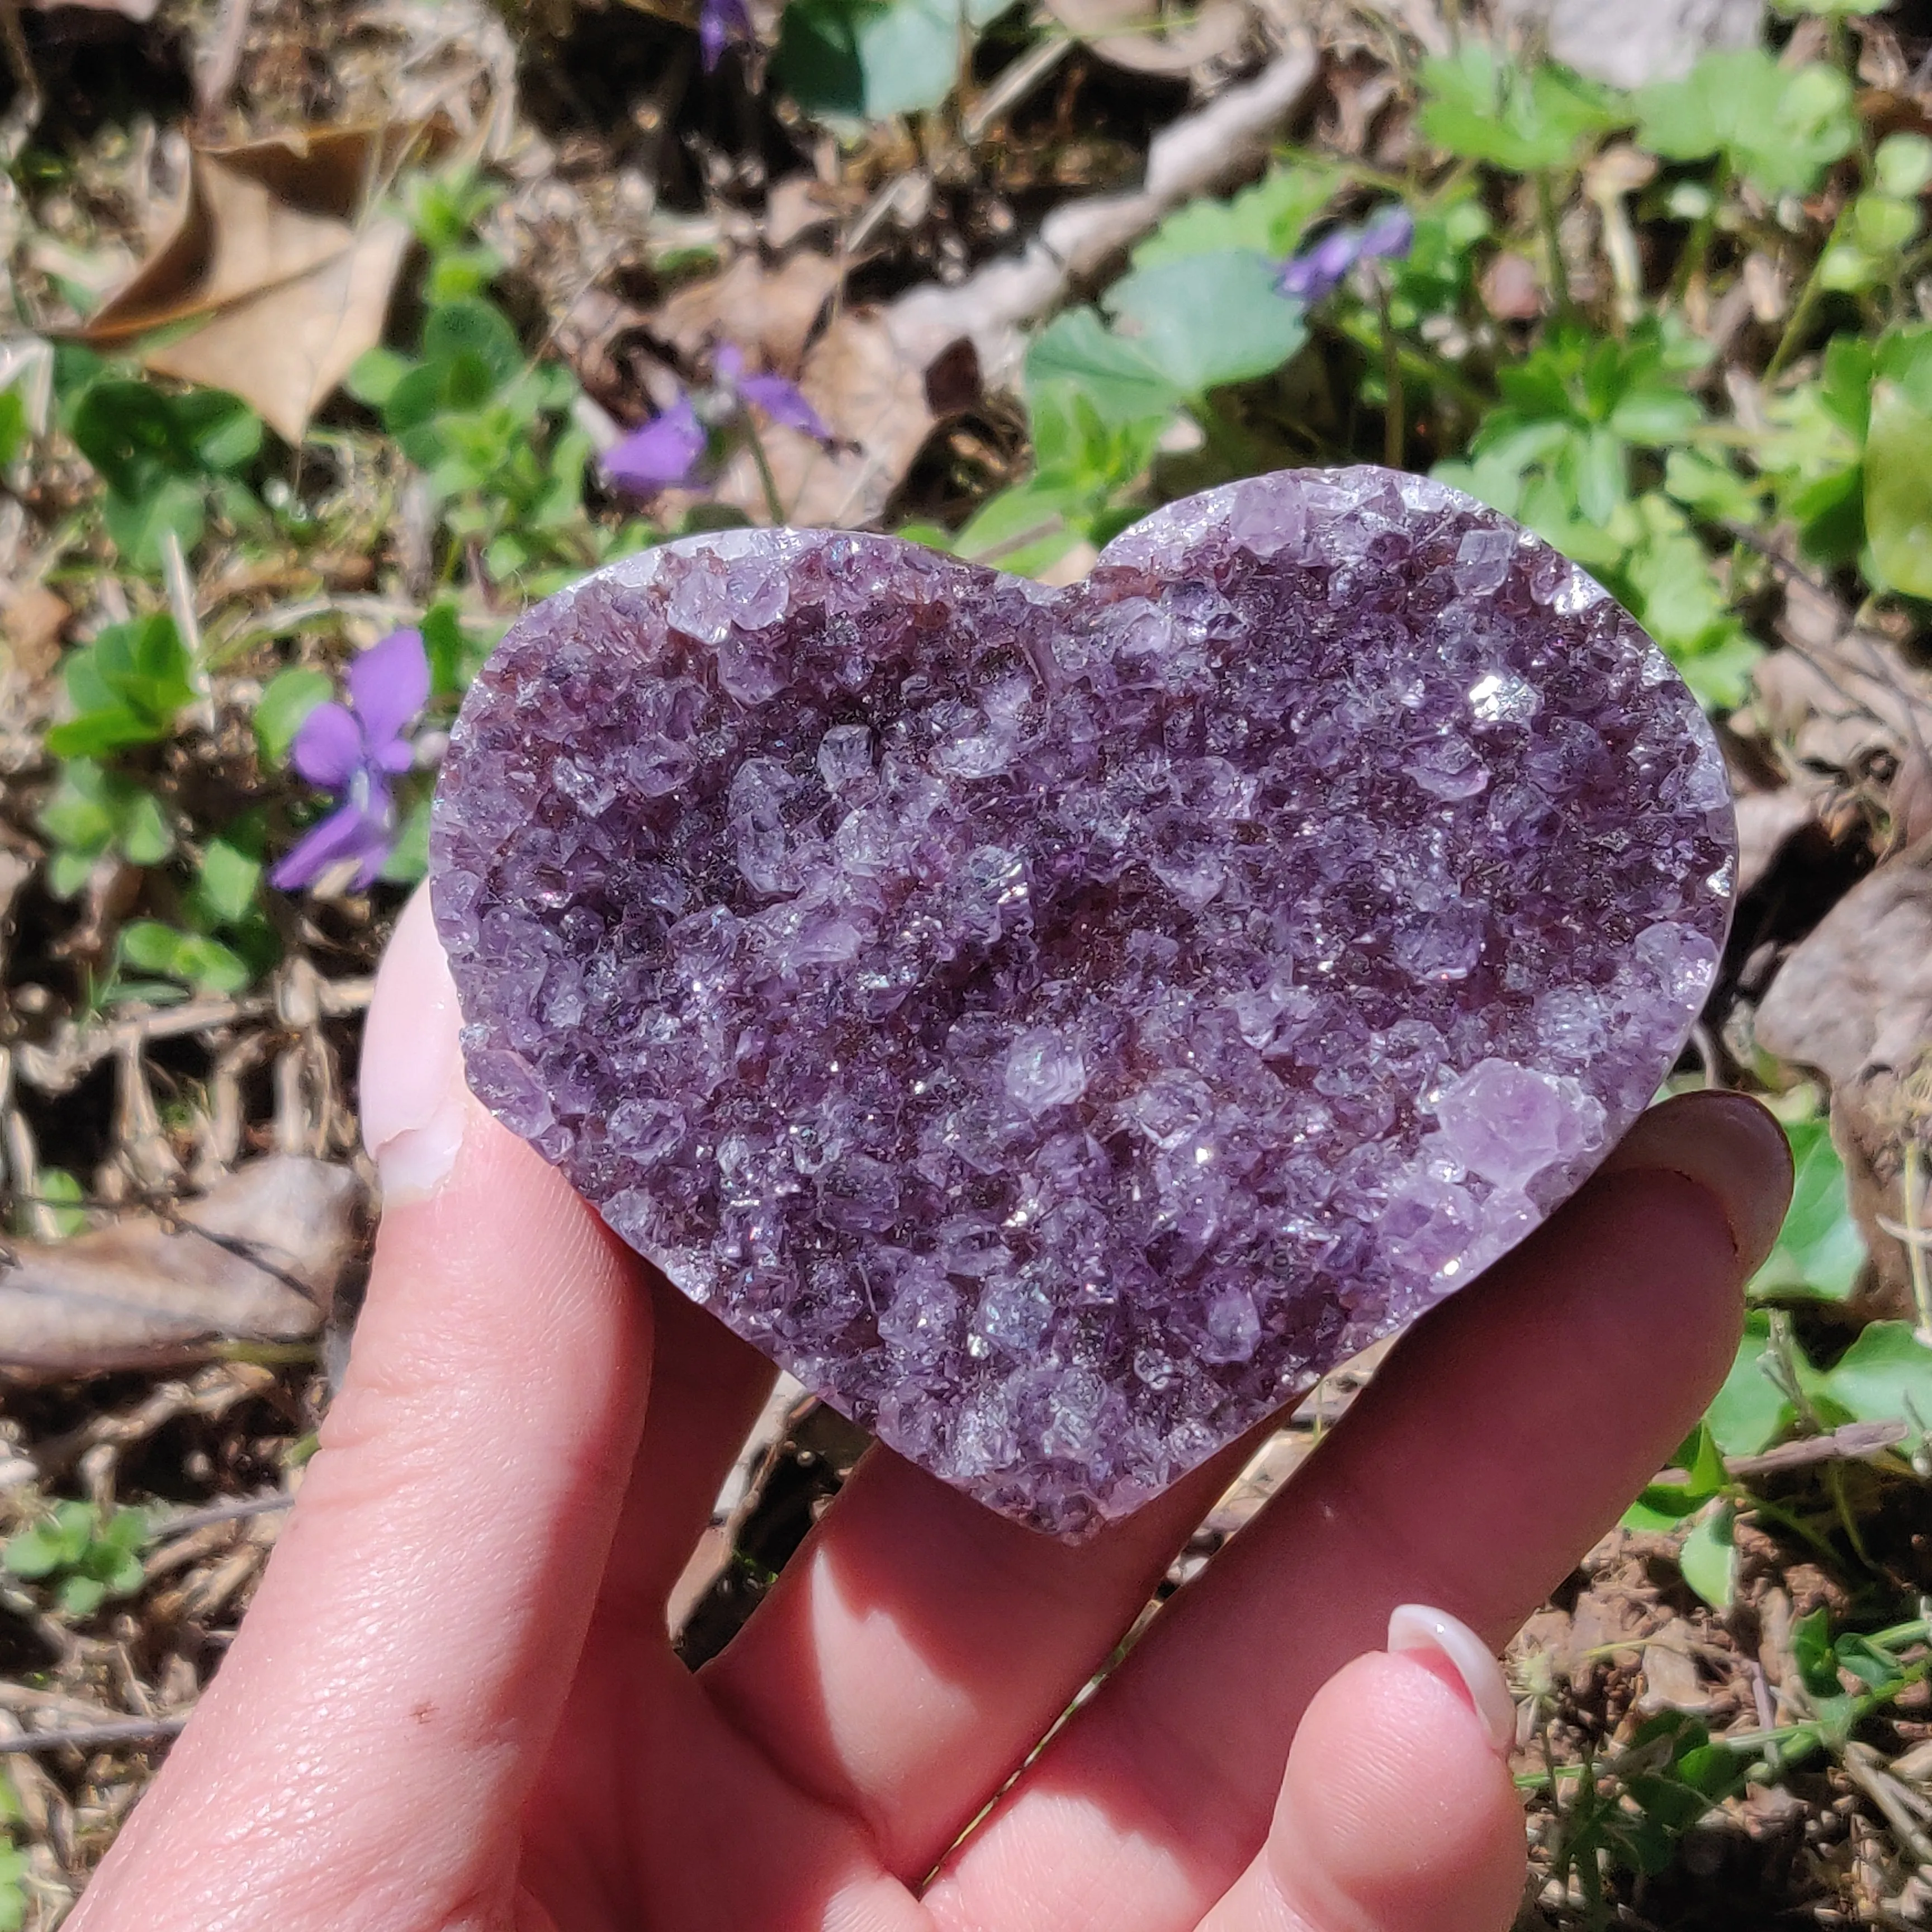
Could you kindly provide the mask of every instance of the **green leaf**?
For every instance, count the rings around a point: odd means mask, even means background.
[[[1887,136],[1878,145],[1874,156],[1874,176],[1880,190],[1887,196],[1910,200],[1932,184],[1932,140],[1917,134],[1896,133]]]
[[[438,250],[430,261],[424,290],[429,301],[442,302],[483,296],[504,267],[502,258],[493,249],[481,243]]]
[[[434,693],[440,698],[458,698],[466,690],[494,645],[494,637],[472,635],[466,627],[454,601],[446,599],[431,606],[424,614],[419,626],[430,667]]]
[[[1730,1502],[1720,1503],[1691,1528],[1679,1550],[1679,1566],[1688,1584],[1708,1604],[1720,1612],[1730,1609],[1736,1583],[1736,1555],[1734,1538],[1736,1508]]]
[[[1260,180],[1226,200],[1206,196],[1187,203],[1171,214],[1132,250],[1133,266],[1144,269],[1227,250],[1252,250],[1278,260],[1294,253],[1310,221],[1324,209],[1334,194],[1338,177],[1335,170],[1318,162],[1298,160],[1292,164],[1277,164]]]
[[[70,1575],[62,1582],[56,1596],[62,1610],[70,1617],[80,1620],[90,1617],[100,1609],[107,1594],[107,1586],[101,1580],[85,1575]]]
[[[1664,486],[1666,494],[1703,520],[1714,523],[1734,522],[1754,525],[1762,514],[1762,485],[1745,480],[1726,461],[1700,450],[1678,448],[1670,449],[1666,457]]]
[[[1153,364],[1138,344],[1111,333],[1095,309],[1081,308],[1063,311],[1037,337],[1029,349],[1025,363],[1025,385],[1030,404],[1036,392],[1055,384],[1070,384],[1109,426],[1120,427],[1152,422],[1165,424],[1186,399],[1184,392]]]
[[[1625,1528],[1665,1532],[1702,1508],[1725,1487],[1729,1480],[1715,1438],[1709,1428],[1702,1423],[1678,1450],[1677,1459],[1686,1472],[1681,1482],[1652,1484],[1646,1487],[1622,1519]]]
[[[1196,400],[1215,388],[1270,374],[1287,362],[1307,339],[1300,308],[1276,292],[1279,264],[1256,250],[1237,248],[1135,271],[1114,285],[1103,298],[1120,334],[1184,395]]]
[[[326,674],[311,667],[291,666],[277,672],[264,686],[254,714],[253,725],[262,760],[268,764],[279,766],[285,762],[302,722],[316,705],[328,699],[333,687]]]
[[[66,1239],[86,1230],[90,1222],[86,1208],[86,1195],[77,1179],[65,1168],[44,1166],[40,1169],[38,1207],[51,1212],[56,1239]],[[24,1234],[32,1232],[28,1204],[23,1200],[19,1204],[16,1216],[16,1231]]]
[[[62,672],[76,717],[47,733],[48,747],[62,758],[88,757],[121,746],[155,741],[168,736],[178,713],[194,696],[187,656],[170,616],[159,614],[104,628],[92,644],[69,652]]]
[[[48,890],[56,899],[70,899],[81,890],[92,875],[98,855],[69,852],[55,852],[49,862],[47,874]]]
[[[241,922],[253,908],[262,869],[261,862],[224,838],[211,838],[205,847],[194,892],[196,912],[212,923],[226,926]]]
[[[212,938],[199,934],[182,935],[173,975],[204,994],[231,995],[242,992],[251,984],[256,975],[247,962],[231,947]]]
[[[182,932],[154,920],[133,921],[122,931],[119,954],[122,962],[140,971],[155,974],[208,993],[233,994],[245,989],[254,976],[247,963],[232,949],[205,934]]]
[[[1874,256],[1888,255],[1903,249],[1918,233],[1921,221],[1916,201],[1882,194],[1868,193],[1858,196],[1852,203],[1849,218],[1851,238],[1861,249]]]
[[[130,779],[123,790],[116,793],[116,841],[130,862],[142,866],[157,865],[168,856],[174,845],[174,836],[159,800]]]
[[[418,365],[411,358],[385,345],[377,345],[358,357],[349,371],[343,385],[353,398],[380,412],[386,407],[399,382]]]
[[[391,850],[379,874],[383,882],[404,886],[413,886],[425,876],[428,870],[430,800],[426,794],[411,803],[405,813]]]
[[[1815,190],[1829,164],[1851,152],[1858,137],[1850,82],[1839,70],[1818,63],[1788,70],[1762,47],[1707,52],[1683,79],[1652,83],[1637,94],[1640,143],[1664,158],[1688,160],[1724,154],[1733,169],[1769,198]]]
[[[513,381],[523,369],[526,358],[509,319],[493,304],[482,299],[467,298],[434,307],[424,321],[421,352],[425,363],[450,366],[471,357],[486,374],[485,397]]]
[[[1932,1430],[1932,1351],[1904,1322],[1889,1321],[1868,1324],[1832,1369],[1804,1376],[1808,1394],[1859,1423],[1904,1420],[1917,1435]]]
[[[786,90],[806,112],[825,117],[875,120],[929,110],[944,102],[958,77],[964,45],[964,16],[957,0],[796,0],[784,10],[773,68]]]
[[[1020,575],[1036,575],[1064,557],[1083,534],[1065,486],[1036,477],[998,494],[985,502],[962,529],[953,545],[958,556]]]
[[[10,388],[0,393],[0,466],[9,466],[17,459],[31,438],[26,404],[17,388]]]
[[[166,536],[172,532],[185,555],[192,553],[201,541],[207,524],[206,486],[188,477],[158,477],[140,496],[125,495],[110,488],[103,502],[103,525],[124,562],[132,569],[151,576],[160,572],[165,557]]]
[[[1863,470],[1864,519],[1873,560],[1886,586],[1910,596],[1932,598],[1932,412],[1918,406],[1899,382],[1881,377],[1872,387],[1870,422]]]
[[[110,797],[109,777],[100,766],[88,760],[73,760],[63,766],[58,782],[38,814],[38,824],[60,847],[91,856],[105,850],[116,830],[116,812]]]
[[[1792,1201],[1775,1246],[1748,1287],[1754,1300],[1810,1300],[1840,1302],[1847,1300],[1865,1256],[1862,1241],[1851,1216],[1843,1166],[1832,1143],[1827,1124],[1814,1120],[1787,1126],[1796,1172]]]
[[[10,1573],[31,1580],[49,1575],[67,1560],[65,1541],[53,1524],[34,1524],[9,1538],[0,1555],[0,1562]]]
[[[1836,1651],[1831,1638],[1828,1612],[1821,1606],[1796,1621],[1792,1628],[1792,1654],[1802,1683],[1808,1694],[1814,1699],[1836,1696],[1842,1693]]]
[[[1713,1440],[1724,1456],[1756,1456],[1784,1437],[1796,1421],[1795,1406],[1767,1372],[1771,1363],[1771,1316],[1768,1310],[1754,1308],[1748,1315],[1735,1364],[1708,1409],[1705,1420]]]
[[[1418,125],[1426,139],[1450,152],[1515,173],[1530,173],[1565,166],[1575,159],[1585,142],[1618,124],[1618,111],[1613,94],[1561,68],[1546,64],[1527,70],[1500,61],[1490,46],[1473,37],[1454,55],[1425,60],[1420,76],[1424,98]]]
[[[196,388],[173,398],[175,417],[197,470],[208,474],[232,474],[246,467],[260,453],[264,438],[264,427],[259,416],[237,396],[218,390]]]
[[[145,920],[132,922],[122,929],[119,948],[123,962],[140,970],[176,977],[176,966],[185,937],[158,920]]]

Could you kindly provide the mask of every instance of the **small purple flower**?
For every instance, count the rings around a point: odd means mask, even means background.
[[[1352,229],[1333,229],[1314,244],[1286,263],[1276,284],[1278,292],[1310,304],[1324,298],[1340,284],[1360,254],[1358,238]]]
[[[352,861],[357,888],[372,884],[393,846],[398,829],[392,785],[394,778],[410,768],[414,754],[404,734],[421,712],[430,695],[430,668],[421,631],[406,628],[392,633],[357,657],[346,671],[347,704],[325,701],[307,714],[292,742],[291,762],[309,784],[340,795],[337,808],[308,832],[272,870],[271,881],[277,889],[289,892],[312,884],[326,873]]]
[[[829,446],[836,440],[795,384],[777,375],[746,375],[742,352],[727,343],[713,355],[712,382],[691,392],[606,452],[601,460],[602,472],[613,485],[647,496],[670,488],[689,487],[709,472],[718,446],[746,428],[748,409],[754,406],[773,422],[790,427]]]
[[[1408,255],[1414,243],[1415,230],[1413,216],[1404,204],[1396,202],[1387,205],[1370,219],[1360,232],[1359,257],[1362,259],[1402,259]]]
[[[1400,202],[1386,205],[1361,226],[1333,228],[1310,247],[1286,262],[1276,284],[1279,293],[1310,306],[1334,291],[1358,261],[1368,259],[1397,259],[1406,256],[1414,242],[1414,220],[1406,207]]]
[[[702,0],[698,21],[698,32],[703,69],[708,74],[715,70],[728,44],[733,42],[748,43],[754,38],[754,28],[746,0]]]
[[[692,398],[687,394],[607,452],[601,460],[603,472],[610,483],[646,496],[690,481],[707,453],[710,437],[698,419]]]

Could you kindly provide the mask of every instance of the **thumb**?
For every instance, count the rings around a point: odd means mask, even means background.
[[[576,1663],[640,1428],[648,1370],[648,1300],[634,1265],[558,1175],[477,1105],[462,1084],[456,998],[422,893],[406,909],[380,973],[362,1057],[363,1118],[388,1198],[348,1371],[286,1531],[222,1672],[69,1924],[81,1931],[212,1932],[509,1924],[515,1820],[558,1718]]]

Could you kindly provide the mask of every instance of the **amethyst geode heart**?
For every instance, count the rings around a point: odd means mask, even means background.
[[[753,530],[686,540],[611,566],[523,619],[476,681],[451,740],[431,832],[435,913],[461,995],[471,1083],[678,1287],[907,1456],[1015,1519],[1071,1538],[1133,1510],[1360,1346],[1405,1324],[1517,1242],[1576,1187],[1653,1094],[1713,980],[1729,914],[1735,839],[1720,754],[1695,703],[1659,651],[1601,589],[1547,546],[1474,501],[1429,482],[1370,468],[1270,476],[1172,506],[1116,539],[1082,585],[1053,591],[880,536]]]

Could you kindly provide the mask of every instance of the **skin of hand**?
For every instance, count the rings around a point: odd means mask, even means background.
[[[1501,1645],[1672,1452],[1733,1359],[1743,1283],[1775,1239],[1790,1185],[1784,1136],[1754,1102],[1718,1093],[1682,1097],[1648,1113],[1579,1196],[1520,1249],[1415,1327],[1307,1464],[1035,1752],[1114,1648],[1178,1549],[1252,1445],[1237,1444],[1135,1516],[1072,1550],[1003,1520],[884,1451],[871,1453],[735,1642],[694,1676],[669,1647],[665,1602],[772,1379],[762,1359],[665,1286],[463,1087],[454,993],[419,894],[382,964],[364,1050],[363,1114],[386,1206],[351,1363],[288,1525],[228,1659],[68,1924],[76,1932],[1501,1932],[1524,1882],[1522,1817],[1497,1742],[1510,1710],[1489,1646]]]

